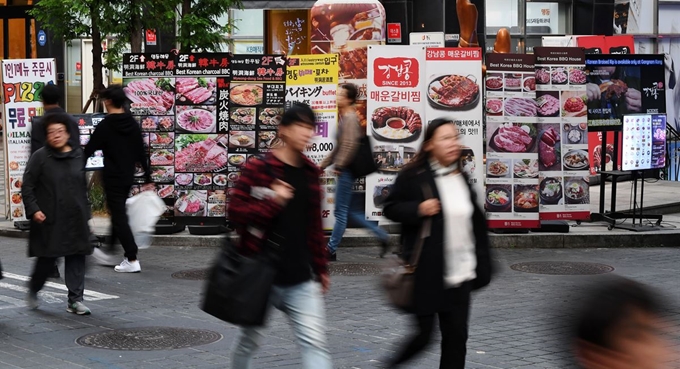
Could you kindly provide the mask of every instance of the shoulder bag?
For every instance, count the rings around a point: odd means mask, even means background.
[[[202,310],[215,317],[226,322],[241,326],[262,326],[266,317],[271,290],[278,271],[277,265],[281,255],[283,238],[278,234],[270,233],[262,246],[261,252],[255,255],[247,256],[240,254],[235,245],[227,235],[225,239],[223,246],[210,271],[204,290],[204,296],[201,306]],[[267,171],[271,174],[271,168],[267,165]]]
[[[354,178],[364,177],[377,171],[378,167],[375,161],[371,147],[371,142],[369,136],[365,134],[361,138],[354,159],[348,167]]]
[[[381,281],[384,289],[391,304],[400,309],[406,311],[410,311],[413,306],[413,298],[415,282],[415,274],[425,239],[430,236],[431,228],[431,217],[426,217],[423,222],[419,232],[419,237],[415,245],[409,262],[408,263],[398,257],[393,257],[384,268],[381,275]],[[432,191],[429,185],[425,184],[422,188],[426,199],[432,198]]]

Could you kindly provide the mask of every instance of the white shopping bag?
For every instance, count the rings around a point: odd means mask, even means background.
[[[126,200],[126,206],[130,227],[134,236],[138,248],[143,249],[150,247],[153,234],[155,230],[155,226],[161,216],[165,211],[166,207],[162,199],[154,191],[144,191]]]

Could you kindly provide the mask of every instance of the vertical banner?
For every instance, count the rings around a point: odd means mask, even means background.
[[[21,196],[21,188],[23,181],[23,176],[30,154],[32,118],[42,115],[43,109],[40,101],[42,90],[46,84],[54,84],[56,77],[56,69],[54,59],[18,59],[14,60],[2,60],[0,64],[2,68],[2,99],[4,119],[5,145],[5,160],[6,176],[5,185],[10,219],[14,221],[21,221],[26,220],[25,208]]]
[[[485,205],[489,228],[536,228],[540,227],[539,212],[539,167],[538,152],[541,145],[541,133],[537,124],[536,83],[545,76],[535,75],[534,56],[522,54],[495,54],[486,55],[487,72],[485,81],[486,91],[486,111],[487,115],[486,132],[487,144]]]
[[[581,48],[535,47],[534,52],[536,59],[536,94],[539,140],[538,150],[539,170],[540,220],[584,220],[590,218],[589,163],[588,148],[587,101],[585,62],[585,54]]]
[[[291,56],[288,61],[286,84],[286,106],[296,102],[302,102],[311,106],[316,116],[317,127],[315,136],[304,153],[317,165],[334,149],[338,120],[336,96],[338,85],[338,54],[328,54],[326,55],[299,55]],[[329,230],[333,228],[335,222],[334,211],[336,177],[328,173],[323,173],[320,179],[322,194],[321,213],[324,229]]]
[[[425,105],[425,97],[421,95],[426,91],[425,66],[425,48],[418,46],[368,46],[368,63],[367,106],[370,117],[366,132],[372,139],[374,156],[379,168],[377,172],[366,177],[366,214],[368,220],[382,220],[382,208],[399,169],[413,159],[422,141],[424,129]]]
[[[462,153],[462,169],[469,177],[472,185],[477,192],[479,201],[483,201],[484,180],[483,171],[483,108],[481,92],[482,74],[482,53],[481,48],[427,48],[426,53],[427,98],[426,117],[428,123],[436,118],[448,118],[454,120],[459,128],[461,142],[464,146]],[[453,73],[451,71],[465,71]]]

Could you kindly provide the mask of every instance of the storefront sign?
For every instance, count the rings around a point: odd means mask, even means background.
[[[93,114],[78,114],[73,116],[77,123],[78,124],[80,144],[83,149],[89,142],[92,134],[100,122],[104,119],[104,115],[93,116]],[[86,166],[85,165],[86,170],[100,170],[104,168],[103,157],[103,152],[100,150],[95,152],[93,156],[87,159]]]
[[[155,46],[157,43],[157,37],[156,32],[155,30],[148,29],[145,33],[146,45],[149,46]]]
[[[307,9],[298,9],[294,10],[266,10],[268,26],[266,28],[269,33],[268,52],[274,54],[284,52],[288,55],[294,55],[309,54],[309,10]]]
[[[428,104],[426,108],[426,119],[428,123],[435,119],[441,118],[454,120],[459,128],[461,144],[463,145],[462,154],[462,170],[469,176],[471,184],[478,194],[482,194],[484,189],[483,160],[483,122],[482,69],[482,48],[427,48],[426,53],[426,87]],[[460,75],[451,71],[466,71]],[[483,203],[483,196],[478,196],[479,201]]]
[[[585,55],[582,48],[537,47],[533,49],[536,58],[535,73],[539,140],[538,147],[540,214],[540,220],[584,220],[590,217],[589,167],[588,144],[586,75],[585,70]]]
[[[2,75],[2,100],[4,116],[5,150],[5,166],[7,173],[5,185],[10,218],[13,222],[27,220],[21,194],[24,172],[31,153],[31,139],[32,117],[43,115],[43,107],[40,101],[42,91],[45,85],[55,83],[56,73],[55,59],[6,59],[1,61]]]
[[[388,43],[401,43],[402,41],[401,23],[388,23],[387,26],[387,39]]]
[[[493,53],[486,56],[487,73],[485,82],[486,88],[486,110],[487,114],[486,131],[487,144],[485,205],[489,228],[536,228],[540,227],[539,212],[539,149],[544,146],[542,139],[543,134],[537,125],[536,84],[537,76],[535,75],[534,56],[522,54],[499,54]]]
[[[305,150],[306,155],[314,162],[318,164],[335,148],[338,123],[338,114],[336,98],[338,86],[338,55],[334,54],[327,55],[303,55],[292,57],[288,59],[286,86],[286,106],[299,101],[311,106],[315,113],[317,125],[316,133],[312,141]],[[322,202],[321,206],[323,227],[328,230],[332,229],[335,223],[334,210],[336,177],[328,170],[320,178],[322,193]]]
[[[429,32],[431,33],[419,32],[421,33],[412,32],[410,35],[410,45],[417,45],[427,47],[444,47],[445,45],[444,33],[440,32]]]
[[[379,167],[377,172],[366,177],[366,215],[368,220],[382,220],[384,201],[389,194],[397,173],[402,167],[412,160],[420,146],[425,128],[426,79],[425,74],[425,48],[420,46],[369,46],[368,53],[368,86],[367,91],[368,95],[367,106],[370,117],[366,133],[372,138],[375,160]]]
[[[47,36],[44,30],[43,31],[42,29],[38,31],[38,35],[37,39],[39,46],[43,47],[44,46],[46,45],[47,40]]]

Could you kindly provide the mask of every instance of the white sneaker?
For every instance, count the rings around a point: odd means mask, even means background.
[[[118,265],[117,261],[114,260],[114,257],[109,255],[104,252],[99,248],[95,247],[92,256],[96,261],[99,265],[106,266],[116,266]]]
[[[120,263],[120,265],[115,266],[114,270],[117,272],[126,273],[136,273],[141,272],[141,266],[138,260],[131,262],[126,258]]]

